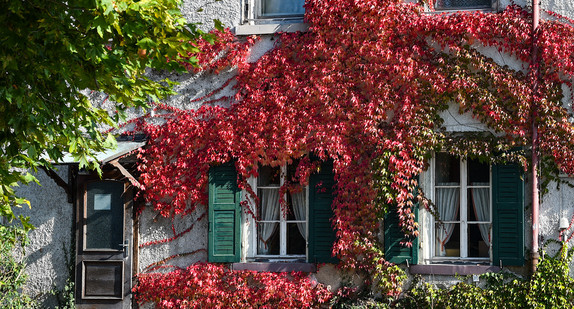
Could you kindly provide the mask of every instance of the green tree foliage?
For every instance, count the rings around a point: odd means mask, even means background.
[[[11,226],[4,226],[0,225],[0,290],[0,308],[32,308],[34,304],[32,300],[27,295],[20,295],[19,290],[25,281],[26,277],[24,270],[24,264],[22,261],[24,245],[27,243],[27,236],[24,230],[20,228]]]
[[[111,126],[122,118],[122,111],[131,107],[144,107],[171,92],[173,83],[168,80],[152,81],[145,75],[147,67],[176,71],[181,69],[183,63],[194,64],[197,60],[187,55],[198,50],[192,43],[203,37],[209,39],[209,35],[202,32],[193,24],[187,24],[178,7],[179,0],[74,0],[70,1],[44,0],[0,0],[3,11],[0,17],[0,113],[0,215],[11,220],[15,218],[12,207],[29,203],[16,197],[13,187],[19,183],[26,183],[36,180],[29,172],[58,160],[66,151],[76,157],[82,166],[98,167],[88,159],[96,152],[114,145],[114,139],[100,132],[100,124]],[[91,104],[86,95],[87,91],[100,91],[109,95],[108,100],[115,103],[118,113],[112,113]]]
[[[145,75],[148,68],[181,72],[184,66],[196,65],[197,61],[192,55],[198,51],[195,41],[213,41],[213,36],[202,32],[193,24],[188,24],[179,10],[179,0],[0,0],[0,71],[0,250],[2,261],[0,265],[0,307],[16,308],[27,307],[24,297],[17,296],[24,281],[23,271],[24,261],[14,259],[12,254],[25,246],[26,232],[32,228],[27,218],[14,216],[13,207],[30,204],[15,194],[14,187],[19,184],[36,181],[32,174],[39,166],[50,166],[50,162],[57,162],[67,151],[80,162],[80,167],[99,168],[93,159],[94,153],[113,146],[116,140],[101,133],[102,125],[113,126],[122,119],[123,111],[131,107],[147,107],[149,103],[172,93],[173,82],[166,80],[151,80]],[[115,113],[93,105],[85,95],[91,91],[104,92],[117,109]]]

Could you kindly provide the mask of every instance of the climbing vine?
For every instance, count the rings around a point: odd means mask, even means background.
[[[314,308],[327,303],[332,298],[332,293],[324,286],[307,278],[303,273],[270,273],[250,271],[231,271],[223,265],[208,264],[199,263],[188,267],[165,274],[155,273],[139,275],[138,284],[134,289],[136,293],[136,301],[141,304],[151,301],[156,303],[158,308]]]
[[[422,5],[393,0],[307,0],[305,18],[310,26],[306,33],[281,33],[274,48],[252,64],[246,61],[253,38],[238,39],[227,31],[219,32],[220,41],[215,45],[204,45],[205,56],[199,56],[203,66],[189,70],[218,72],[230,66],[236,67],[237,74],[232,82],[237,92],[234,97],[216,97],[217,90],[200,99],[204,102],[228,101],[229,109],[206,103],[198,110],[180,110],[163,105],[157,107],[166,123],[155,125],[141,120],[138,127],[149,135],[148,147],[140,154],[141,183],[147,200],[164,216],[186,215],[196,211],[197,204],[207,205],[208,170],[210,165],[235,161],[240,188],[254,194],[246,180],[257,175],[259,165],[279,166],[313,154],[321,160],[333,160],[336,183],[333,224],[338,231],[334,251],[344,267],[366,272],[386,294],[396,295],[405,276],[399,269],[386,261],[377,239],[379,224],[385,211],[397,211],[404,233],[415,238],[418,234],[413,209],[416,200],[429,204],[417,187],[416,176],[424,170],[433,150],[444,150],[457,155],[475,157],[490,161],[519,161],[527,168],[524,152],[507,153],[514,148],[529,149],[532,134],[531,123],[536,120],[541,138],[539,151],[549,170],[574,174],[574,128],[571,121],[570,97],[565,97],[565,90],[572,88],[571,79],[574,74],[574,29],[570,20],[558,17],[540,22],[539,32],[532,34],[530,11],[512,4],[501,13],[465,12],[425,15]],[[481,122],[488,134],[456,135],[445,130],[443,114],[452,104]],[[297,181],[304,185],[316,166],[304,159],[299,161]],[[539,52],[540,75],[532,74],[530,57],[533,46]],[[498,53],[518,64],[512,68],[484,55]],[[540,84],[535,93],[531,86],[536,80]]]

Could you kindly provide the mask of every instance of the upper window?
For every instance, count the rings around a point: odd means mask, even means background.
[[[258,17],[263,18],[285,17],[302,16],[304,13],[304,0],[254,0],[258,2]]]
[[[490,260],[491,234],[491,214],[492,210],[491,197],[490,165],[473,160],[463,160],[444,153],[438,153],[435,160],[434,191],[434,202],[437,208],[440,220],[436,220],[434,231],[434,257],[438,259],[479,259]]]
[[[305,0],[242,0],[243,7],[241,19],[241,24],[236,26],[234,30],[236,35],[253,35],[272,34],[280,32],[287,32],[308,31],[308,25],[302,22],[305,11],[304,4]]]
[[[467,9],[490,8],[492,4],[490,0],[437,0],[435,4],[435,9]]]

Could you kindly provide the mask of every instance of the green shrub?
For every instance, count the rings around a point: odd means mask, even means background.
[[[480,276],[487,284],[483,287],[463,281],[447,289],[437,288],[416,278],[411,289],[407,291],[398,299],[392,302],[392,307],[397,308],[530,308],[572,308],[574,303],[574,279],[570,277],[568,264],[572,258],[573,251],[563,245],[561,250],[555,256],[543,255],[535,272],[529,279],[523,279],[509,273],[488,273]]]
[[[5,308],[9,309],[16,308],[33,308],[35,305],[31,298],[21,292],[21,290],[26,280],[26,276],[24,272],[25,264],[23,259],[24,251],[24,247],[28,241],[26,229],[11,225],[0,224],[0,308]]]

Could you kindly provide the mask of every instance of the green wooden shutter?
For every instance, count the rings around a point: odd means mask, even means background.
[[[229,163],[223,165],[211,167],[209,173],[209,210],[208,260],[211,262],[240,262],[240,229],[241,215],[239,201],[240,203],[240,191],[237,186],[237,174],[233,163]]]
[[[418,237],[413,239],[412,240],[412,247],[408,247],[400,244],[400,242],[407,239],[404,233],[400,228],[398,215],[394,209],[390,209],[385,215],[384,220],[384,238],[385,258],[390,262],[397,264],[404,264],[408,260],[409,264],[418,264],[418,246],[419,248]],[[415,220],[418,220],[418,210],[419,208],[418,203],[413,206],[413,210],[415,214]]]
[[[308,261],[316,263],[337,263],[338,259],[332,256],[333,245],[336,239],[336,234],[331,222],[333,215],[332,205],[334,198],[334,177],[332,169],[332,162],[325,162],[321,164],[320,172],[310,175],[309,194],[309,220]]]
[[[501,262],[503,266],[520,266],[524,265],[524,189],[523,181],[521,179],[521,167],[515,164],[508,165],[494,165],[492,169],[493,187],[492,185],[493,199],[493,234],[492,238],[493,244],[493,264],[498,266]]]

